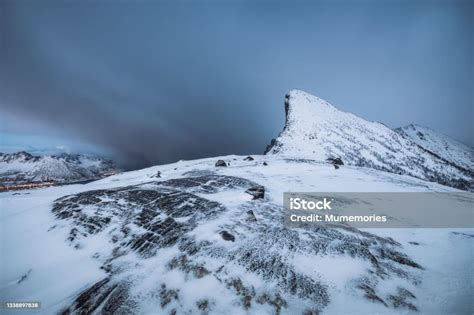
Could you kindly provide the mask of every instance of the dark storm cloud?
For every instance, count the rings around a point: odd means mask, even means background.
[[[138,167],[184,159],[233,153],[261,153],[270,139],[276,135],[283,125],[283,95],[291,88],[297,87],[327,99],[340,108],[370,119],[396,126],[413,122],[430,126],[472,145],[474,141],[470,119],[474,105],[472,91],[472,2],[388,1],[347,1],[310,3],[298,2],[179,2],[91,2],[2,1],[0,5],[1,56],[0,63],[1,112],[25,118],[24,122],[3,122],[10,131],[22,131],[32,119],[43,127],[34,128],[34,132],[41,133],[47,129],[59,134],[97,145],[114,152],[118,160],[126,167]]]

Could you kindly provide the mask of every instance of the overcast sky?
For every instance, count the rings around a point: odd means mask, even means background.
[[[290,88],[300,88],[327,100],[339,108],[367,119],[380,121],[392,127],[415,123],[434,128],[467,144],[474,146],[473,111],[474,106],[473,87],[473,1],[389,1],[330,1],[326,2],[268,1],[189,1],[185,2],[133,1],[0,1],[0,127],[3,149],[17,145],[70,147],[73,151],[90,150],[110,154],[122,167],[134,168],[179,160],[234,153],[238,154],[261,153],[272,138],[276,136],[284,124],[283,96]]]

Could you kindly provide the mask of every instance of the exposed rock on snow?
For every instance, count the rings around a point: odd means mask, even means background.
[[[343,160],[342,162],[341,158],[328,158],[327,161],[334,165],[344,165]]]
[[[433,132],[421,132],[419,127],[415,128],[405,128],[397,133],[379,122],[369,122],[350,113],[342,112],[324,100],[299,90],[292,90],[286,95],[285,102],[286,119],[284,129],[277,138],[272,140],[265,153],[269,155],[279,155],[298,158],[303,158],[323,161],[330,157],[337,156],[341,157],[346,164],[363,167],[367,167],[399,174],[405,174],[419,178],[466,190],[474,190],[474,177],[473,150],[446,137],[441,137]],[[441,154],[436,152],[445,152]]]
[[[255,186],[246,190],[245,192],[251,195],[252,195],[254,200],[257,199],[262,199],[264,198],[265,190],[263,186]]]
[[[225,231],[221,231],[220,234],[224,240],[229,241],[235,242],[233,241],[235,241],[235,237],[231,234],[228,232],[224,230]]]
[[[327,161],[333,165],[334,165],[335,169],[339,169],[340,166],[345,164],[343,162],[340,158],[329,158],[325,161]]]
[[[333,228],[318,227],[312,230],[292,230],[282,226],[282,207],[268,202],[243,201],[230,207],[212,200],[227,192],[255,192],[259,198],[264,187],[244,178],[221,175],[203,175],[115,188],[88,191],[58,199],[54,204],[53,213],[70,226],[68,242],[79,250],[97,236],[107,239],[111,247],[99,255],[108,276],[84,290],[65,311],[83,313],[99,312],[139,313],[149,300],[157,299],[163,312],[190,312],[205,309],[211,312],[221,310],[223,301],[220,297],[197,298],[192,303],[182,304],[191,297],[186,294],[185,284],[173,288],[156,276],[153,283],[142,286],[149,276],[151,265],[155,274],[175,274],[191,284],[197,281],[218,287],[236,312],[256,311],[259,305],[272,309],[271,313],[290,312],[289,305],[297,303],[308,312],[318,312],[324,309],[331,300],[327,284],[319,274],[303,272],[298,266],[298,256],[316,260],[326,256],[346,256],[366,262],[367,270],[349,285],[369,300],[387,307],[415,309],[416,297],[409,289],[401,286],[392,291],[382,290],[383,282],[398,278],[415,286],[422,267],[401,251],[400,245],[396,241],[347,227]],[[230,247],[223,243],[203,238],[203,234],[218,234],[224,242],[234,244]],[[254,212],[258,212],[261,218],[257,225]]]
[[[158,171],[157,172],[149,176],[152,178],[161,178],[161,173],[162,172]]]
[[[252,210],[248,210],[247,213],[248,217],[247,220],[250,221],[254,222],[257,221],[257,220],[253,211]]]
[[[218,160],[215,164],[216,167],[226,167],[227,165],[227,163],[223,160]]]

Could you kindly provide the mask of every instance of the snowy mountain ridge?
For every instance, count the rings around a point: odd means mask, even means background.
[[[329,158],[341,158],[345,164],[363,167],[367,167],[399,174],[404,174],[423,179],[466,190],[472,190],[474,170],[473,161],[473,151],[459,145],[454,145],[455,141],[424,130],[430,136],[423,140],[413,137],[408,128],[403,132],[393,130],[381,123],[367,121],[355,115],[341,111],[326,101],[300,90],[292,90],[285,96],[285,107],[286,119],[283,131],[267,147],[265,154],[311,159],[324,161]],[[450,153],[445,153],[447,142]]]
[[[64,153],[56,155],[33,155],[24,151],[10,154],[6,153],[0,153],[0,184],[8,187],[17,185],[48,182],[67,183],[97,179],[117,172],[111,161],[98,157],[81,154],[68,154]]]
[[[417,145],[447,161],[460,166],[466,169],[472,169],[474,162],[474,149],[449,137],[430,128],[412,124],[404,127],[396,128],[395,131],[405,137],[415,142]]]

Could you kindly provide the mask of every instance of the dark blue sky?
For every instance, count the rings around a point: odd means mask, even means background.
[[[261,153],[272,137],[276,136],[284,124],[283,97],[290,88],[299,88],[326,99],[342,110],[349,111],[369,120],[378,120],[392,127],[415,123],[431,127],[470,145],[474,145],[473,112],[473,1],[307,1],[191,1],[182,2],[138,1],[6,1],[0,3],[0,113],[3,150],[10,145],[28,143],[29,136],[34,136],[34,146],[57,144],[69,146],[75,151],[90,150],[108,153],[123,166],[133,168],[178,160],[233,153]]]

